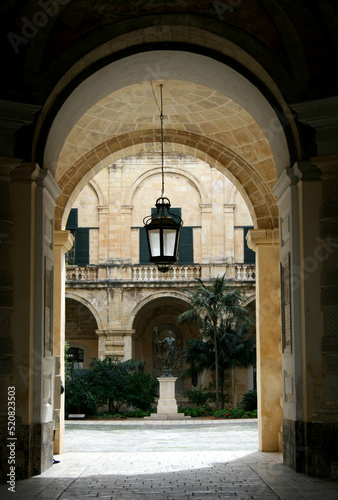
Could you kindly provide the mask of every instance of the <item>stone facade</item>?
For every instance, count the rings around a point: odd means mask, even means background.
[[[185,310],[188,306],[185,288],[194,286],[194,279],[199,276],[206,280],[224,273],[233,280],[234,286],[241,287],[248,303],[255,301],[255,264],[244,262],[245,233],[252,224],[250,213],[243,198],[232,182],[221,173],[205,162],[188,156],[169,154],[165,155],[165,194],[169,195],[173,207],[180,208],[185,227],[192,227],[191,260],[185,264],[177,264],[166,274],[159,273],[155,265],[141,263],[140,232],[143,228],[143,218],[149,214],[158,196],[161,183],[161,156],[155,153],[128,157],[102,170],[82,189],[71,210],[76,211],[78,227],[89,229],[88,265],[67,264],[66,299],[66,340],[70,346],[82,349],[84,353],[84,367],[89,367],[93,358],[103,358],[107,356],[123,360],[133,358],[147,362],[145,370],[157,377],[162,373],[155,357],[154,327],[158,326],[161,337],[169,330],[174,331],[179,347],[183,348],[187,339],[199,334],[193,325],[177,325],[177,315]],[[249,383],[248,372],[244,371],[237,376],[237,387],[229,373],[225,390],[232,406],[241,401],[242,394],[252,387]],[[191,380],[184,381],[179,378],[176,385],[180,394],[191,386]],[[197,385],[207,384],[211,377],[203,374]],[[68,262],[74,258],[74,252],[67,255]],[[182,364],[178,375],[185,368]]]

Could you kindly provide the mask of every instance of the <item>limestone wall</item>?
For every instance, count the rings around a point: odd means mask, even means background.
[[[80,193],[73,207],[78,209],[78,226],[90,228],[90,264],[104,263],[108,260],[119,260],[123,263],[139,263],[139,228],[143,226],[143,218],[150,213],[161,193],[161,159],[159,154],[149,154],[130,157],[120,161],[102,170]],[[165,155],[165,193],[170,199],[172,207],[181,207],[184,226],[193,226],[194,250],[194,262],[201,263],[222,261],[243,262],[243,230],[237,226],[252,226],[252,221],[248,209],[241,195],[229,179],[220,172],[201,160],[181,155]]]

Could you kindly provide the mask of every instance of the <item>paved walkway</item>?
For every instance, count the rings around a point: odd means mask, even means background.
[[[253,420],[229,421],[191,420],[178,422],[160,421],[152,422],[146,421],[66,422],[66,452],[58,457],[60,462],[39,476],[17,482],[15,494],[8,492],[5,484],[0,487],[0,499],[14,498],[18,500],[70,500],[98,498],[102,500],[224,500],[228,499],[289,500],[338,500],[338,482],[318,479],[295,473],[283,465],[280,453],[257,453],[257,422]]]

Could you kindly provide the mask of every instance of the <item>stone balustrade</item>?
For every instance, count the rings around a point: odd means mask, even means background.
[[[66,282],[91,282],[113,280],[135,282],[142,282],[191,281],[197,278],[207,279],[216,276],[225,272],[227,277],[236,281],[255,282],[255,265],[249,264],[230,264],[226,265],[222,264],[190,265],[178,265],[174,266],[165,274],[159,272],[156,266],[146,265],[133,265],[129,264],[121,265],[102,264],[100,265],[89,265],[85,266],[71,265],[66,265]]]

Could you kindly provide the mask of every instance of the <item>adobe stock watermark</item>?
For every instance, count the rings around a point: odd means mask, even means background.
[[[7,477],[8,491],[15,493],[16,481],[16,439],[17,441],[16,432],[16,392],[14,386],[10,386],[8,389],[8,422],[7,435],[8,433],[7,441],[8,457],[7,461],[9,468],[9,472],[7,473]]]
[[[72,0],[39,0],[38,4],[41,8],[41,10],[36,11],[30,19],[25,16],[21,16],[22,25],[20,34],[12,32],[7,33],[7,37],[15,53],[18,54],[22,45],[26,45],[32,39],[36,36],[40,29],[46,26],[51,18],[55,17],[60,12],[60,7],[68,4]]]

